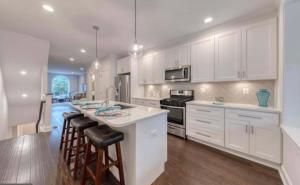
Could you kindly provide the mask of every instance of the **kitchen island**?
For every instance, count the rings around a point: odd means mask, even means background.
[[[72,105],[74,108],[79,110],[87,116],[104,124],[106,124],[114,129],[124,133],[124,139],[121,143],[122,154],[125,178],[126,185],[150,185],[164,172],[165,164],[167,160],[167,115],[168,111],[159,109],[111,101],[110,104],[115,104],[124,105],[123,109],[120,110],[121,116],[113,117],[95,116],[95,109],[83,109],[78,105]],[[115,148],[111,146],[110,151],[110,157],[116,159]],[[114,175],[118,178],[117,168],[112,168],[111,170]]]

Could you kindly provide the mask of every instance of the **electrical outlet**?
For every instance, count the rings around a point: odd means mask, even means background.
[[[248,95],[249,93],[249,88],[245,87],[244,86],[243,90],[242,90],[244,95]]]

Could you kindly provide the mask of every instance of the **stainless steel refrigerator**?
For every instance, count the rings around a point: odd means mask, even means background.
[[[126,103],[130,103],[131,99],[131,95],[130,90],[131,92],[130,83],[130,74],[121,74],[123,75],[118,75],[115,80],[115,86],[117,89],[118,95],[116,97],[116,101],[118,101]]]

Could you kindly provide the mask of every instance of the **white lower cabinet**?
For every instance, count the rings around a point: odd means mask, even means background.
[[[248,126],[248,122],[243,121],[239,121],[226,119],[225,126],[225,145],[226,147],[240,152],[247,153],[249,152],[249,141]]]
[[[280,163],[281,161],[281,131],[279,125],[279,114],[269,113],[264,113],[252,111],[236,110],[230,109],[226,109],[225,114],[225,147],[241,152],[249,154],[253,156],[268,160],[273,162]]]
[[[279,126],[279,114],[275,113],[269,113],[226,108],[219,108],[199,105],[187,105],[187,123],[186,127],[187,136],[198,140],[203,141],[245,154],[251,156],[277,163],[281,163],[281,141],[282,139],[281,130]]]
[[[201,106],[188,105],[187,107],[186,126],[186,134],[191,137],[211,143],[221,146],[224,146],[224,108],[216,108]]]

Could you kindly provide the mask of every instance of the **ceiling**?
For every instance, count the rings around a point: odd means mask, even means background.
[[[6,29],[27,34],[50,41],[50,49],[49,70],[52,72],[69,72],[81,73],[80,67],[86,67],[95,59],[95,33],[92,29],[92,25],[98,25],[101,27],[99,40],[100,44],[99,51],[101,57],[111,54],[119,56],[123,56],[127,55],[128,47],[133,41],[133,0],[42,0],[0,0],[0,29]],[[270,7],[275,7],[277,0],[184,0],[137,0],[138,41],[144,45],[146,49],[188,34],[196,32],[241,16],[248,15],[256,11]],[[44,3],[52,6],[55,11],[51,13],[41,9]],[[203,19],[208,16],[212,16],[215,20],[209,24],[204,24]],[[87,54],[80,53],[81,48],[87,49]],[[69,61],[70,57],[75,58],[74,62]]]

